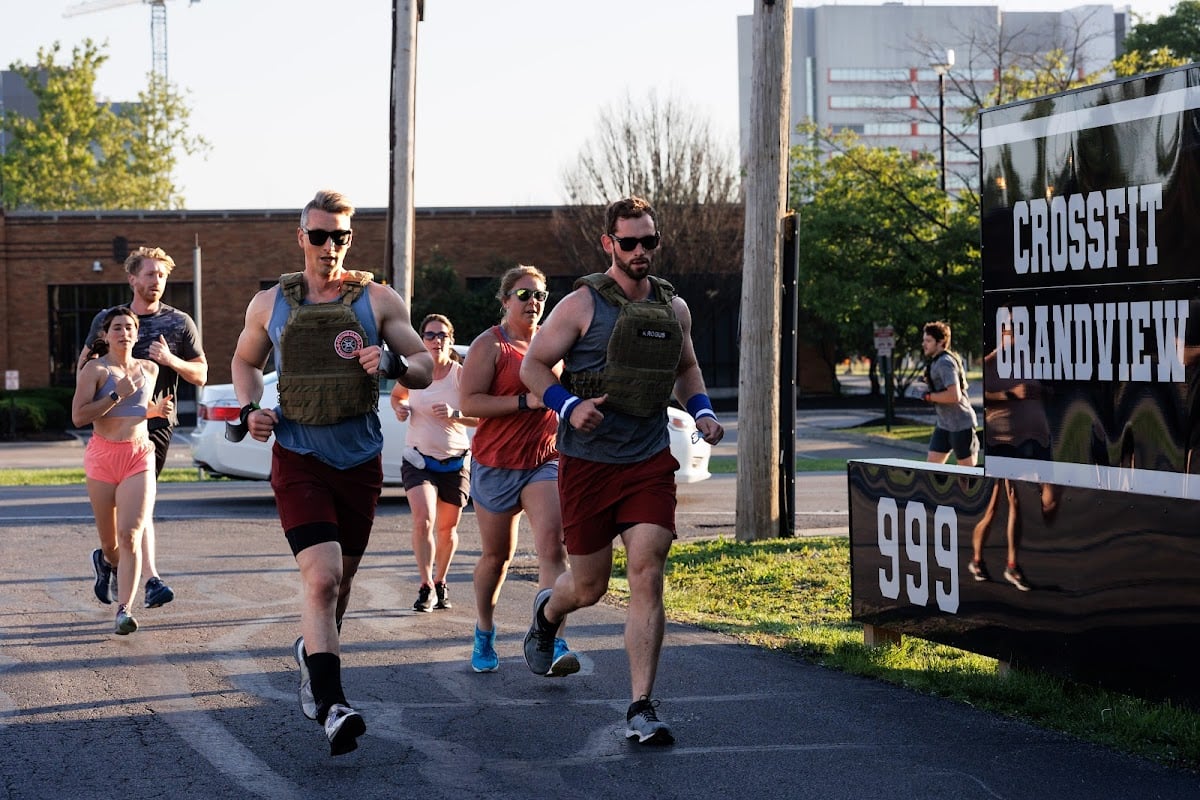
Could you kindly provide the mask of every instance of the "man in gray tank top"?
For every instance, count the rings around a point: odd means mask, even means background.
[[[675,471],[678,465],[669,450],[665,396],[658,405],[643,397],[619,410],[606,403],[615,387],[600,395],[576,396],[557,380],[552,368],[563,360],[565,373],[603,374],[614,358],[623,362],[627,358],[609,347],[619,316],[618,309],[586,281],[560,302],[533,338],[521,369],[521,381],[559,415],[558,448],[560,453],[559,490],[570,569],[536,596],[531,627],[525,639],[525,657],[533,673],[547,676],[552,662],[555,629],[571,611],[596,604],[607,593],[614,537],[621,536],[628,555],[630,596],[625,635],[631,676],[631,704],[627,712],[626,736],[642,744],[673,744],[675,735],[657,715],[653,691],[665,623],[663,579],[666,560],[675,532]],[[629,303],[656,303],[678,322],[677,328],[642,326],[629,335],[659,339],[672,335],[679,337],[678,347],[654,347],[660,358],[674,360],[660,366],[674,376],[673,395],[687,406],[706,442],[717,444],[724,435],[709,402],[691,338],[691,318],[687,303],[662,288],[648,273],[660,239],[655,211],[645,200],[632,196],[609,205],[601,245],[611,261],[606,272]]]

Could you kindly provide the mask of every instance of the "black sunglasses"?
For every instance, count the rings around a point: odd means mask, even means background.
[[[451,335],[443,331],[427,331],[429,330],[423,332],[422,336],[426,341],[441,340],[445,340]]]
[[[622,251],[632,252],[639,243],[645,251],[651,251],[657,248],[660,243],[660,235],[657,231],[655,234],[641,237],[619,237],[613,234],[608,234],[609,238],[618,245]]]
[[[548,292],[543,290],[533,290],[525,288],[508,291],[509,296],[516,296],[519,301],[526,302],[532,297],[538,301],[543,302],[548,298]]]
[[[340,247],[347,245],[352,236],[352,230],[340,230],[328,231],[320,229],[310,229],[302,228],[313,246],[319,247],[324,246],[327,240],[332,239],[335,246]]]

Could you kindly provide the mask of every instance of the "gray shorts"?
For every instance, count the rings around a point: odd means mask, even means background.
[[[475,505],[493,513],[504,513],[521,509],[520,494],[527,485],[543,481],[558,481],[558,459],[553,459],[537,467],[527,470],[489,467],[474,461],[471,471],[471,497]]]

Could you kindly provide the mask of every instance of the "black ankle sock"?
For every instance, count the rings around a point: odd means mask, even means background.
[[[335,703],[348,704],[343,691],[340,678],[340,657],[331,653],[307,653],[306,660],[310,673],[313,696],[318,708],[318,721],[323,723],[329,708]]]

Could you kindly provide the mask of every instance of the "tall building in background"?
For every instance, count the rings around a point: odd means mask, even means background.
[[[26,117],[36,117],[38,113],[37,100],[20,74],[5,70],[0,70],[0,114],[6,112],[19,114]],[[7,135],[0,130],[0,154],[5,153],[7,148]]]
[[[1090,4],[1059,11],[1009,12],[990,5],[928,6],[892,2],[881,5],[826,5],[793,9],[791,99],[792,145],[800,143],[794,132],[795,125],[809,118],[822,127],[854,130],[868,145],[939,154],[943,118],[946,126],[946,184],[951,191],[978,184],[978,136],[974,122],[965,122],[963,110],[975,104],[972,95],[984,95],[1007,67],[1027,68],[1052,50],[1063,50],[1073,73],[1080,76],[1103,71],[1119,55],[1131,21],[1130,9]],[[740,133],[743,162],[748,134],[753,42],[753,16],[738,18]],[[954,63],[944,75],[944,113],[940,114],[938,65],[945,65],[947,50],[954,50]]]

